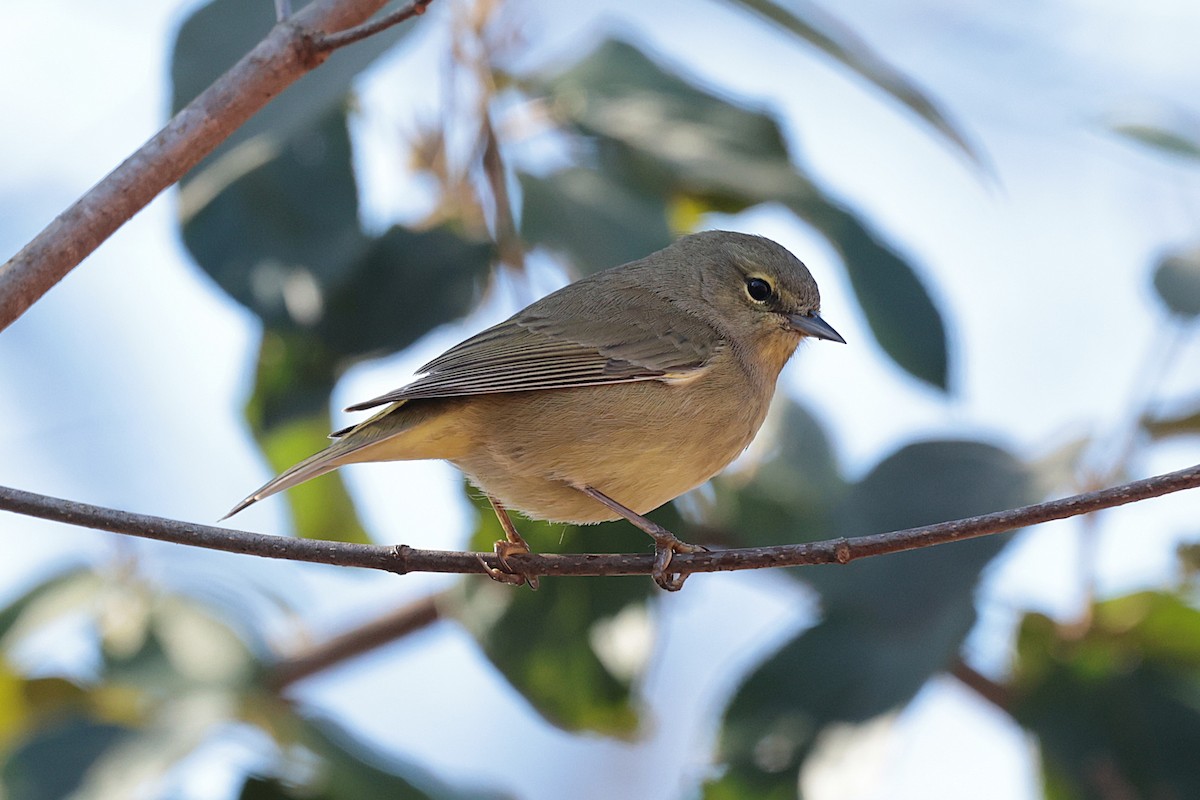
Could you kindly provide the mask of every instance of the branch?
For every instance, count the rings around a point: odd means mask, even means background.
[[[439,596],[426,597],[315,646],[303,653],[279,662],[269,672],[267,682],[272,689],[280,692],[293,684],[340,662],[357,656],[430,625],[440,619]]]
[[[415,0],[406,6],[389,13],[377,19],[349,29],[339,30],[333,33],[322,33],[314,34],[311,40],[314,47],[327,52],[352,44],[411,18],[424,14],[432,0]]]
[[[262,42],[171,119],[164,128],[66,210],[0,268],[0,332],[6,328],[113,233],[164,190],[175,183],[253,115],[293,82],[325,61],[334,48],[353,42],[386,26],[422,13],[431,0],[418,0],[406,8],[381,18],[378,25],[355,27],[375,13],[388,0],[316,0],[288,20],[276,25]],[[343,31],[334,35],[323,31]]]
[[[1009,687],[991,680],[961,660],[959,660],[952,667],[950,674],[964,685],[973,690],[982,698],[1001,710],[1011,714],[1013,702],[1012,692]]]
[[[481,573],[484,567],[503,569],[494,554],[414,549],[406,545],[384,546],[279,537],[137,514],[0,487],[0,509],[79,526],[187,545],[264,557],[384,570],[400,574],[412,572]],[[681,574],[834,563],[844,564],[857,559],[984,536],[1044,522],[1071,517],[1200,486],[1200,464],[1185,469],[1109,488],[1015,509],[897,531],[817,542],[675,555],[670,569]],[[652,574],[655,556],[648,554],[519,554],[506,557],[513,571],[530,575],[589,575],[594,576]]]

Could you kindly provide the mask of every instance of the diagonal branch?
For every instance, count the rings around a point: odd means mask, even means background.
[[[281,691],[295,683],[335,665],[429,626],[441,619],[440,595],[422,598],[275,664],[267,674],[267,684],[276,691]]]
[[[68,524],[175,543],[265,557],[377,569],[403,574],[411,572],[480,573],[484,566],[504,570],[494,554],[413,549],[406,545],[384,546],[278,537],[125,512],[0,486],[0,509]],[[1200,464],[1185,469],[1105,489],[1020,508],[897,531],[816,542],[675,555],[670,570],[680,574],[837,563],[999,533],[1021,527],[1093,512],[1200,486]],[[519,554],[506,557],[512,571],[529,575],[589,575],[594,576],[652,574],[655,558],[653,554]]]
[[[296,80],[325,61],[333,50],[376,31],[357,27],[378,10],[388,0],[316,0],[289,19],[276,25],[264,40],[169,121],[164,128],[66,210],[0,268],[0,332],[6,328],[113,233],[164,190],[174,184],[255,113]],[[422,12],[431,0],[418,0],[411,5],[381,19],[384,27]],[[342,31],[350,35],[343,41],[325,31]]]

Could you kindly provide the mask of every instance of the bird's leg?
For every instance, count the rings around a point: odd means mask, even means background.
[[[526,583],[535,591],[539,585],[538,576],[530,574],[515,572],[508,563],[507,557],[514,554],[531,553],[529,546],[516,529],[505,507],[497,499],[487,496],[507,537],[494,543],[494,551],[503,569],[490,568],[480,557],[480,562],[486,572],[496,581],[516,585]]]
[[[652,577],[661,588],[668,591],[679,591],[687,577],[687,573],[669,573],[667,570],[675,553],[686,553],[705,552],[708,548],[683,542],[672,533],[656,523],[624,506],[593,487],[584,485],[573,487],[601,503],[652,537],[656,546],[656,556]]]

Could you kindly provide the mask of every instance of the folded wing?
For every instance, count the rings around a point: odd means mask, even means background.
[[[593,293],[581,290],[589,284],[585,280],[552,294],[509,319],[453,347],[420,369],[425,375],[406,386],[347,409],[358,410],[410,399],[553,389],[681,377],[703,368],[725,344],[715,328],[656,294],[637,286],[617,288],[608,285],[598,301]]]

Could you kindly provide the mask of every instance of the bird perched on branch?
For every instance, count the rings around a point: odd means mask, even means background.
[[[763,237],[724,231],[709,231],[686,236],[645,258],[588,276],[544,297],[508,319],[464,341],[425,365],[413,383],[347,409],[353,411],[385,406],[368,419],[332,434],[335,443],[279,475],[238,504],[227,517],[266,497],[349,463],[443,458],[458,467],[489,498],[507,535],[495,545],[502,569],[483,566],[497,580],[536,585],[536,576],[514,572],[507,558],[530,550],[508,515],[509,508],[536,519],[585,525],[623,517],[653,537],[656,547],[654,579],[665,589],[678,589],[684,577],[669,571],[673,554],[699,551],[643,515],[712,478],[748,446],[765,418],[780,371],[804,337],[845,342],[819,315],[819,290],[807,268],[783,246]]]

